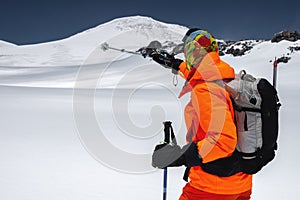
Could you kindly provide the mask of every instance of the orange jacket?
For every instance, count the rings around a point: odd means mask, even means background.
[[[220,60],[219,53],[211,52],[204,57],[196,71],[194,73],[188,70],[185,62],[181,63],[180,67],[180,72],[184,78],[189,80],[187,85],[183,89],[180,96],[191,91],[191,99],[185,109],[185,120],[187,128],[187,141],[197,143],[199,153],[205,163],[221,158],[230,156],[235,149],[237,142],[236,128],[234,122],[234,113],[229,94],[214,81],[234,78],[234,70],[226,63]],[[243,173],[239,173],[232,176],[223,178],[204,172],[200,166],[191,168],[189,175],[191,187],[207,192],[219,194],[235,194],[247,191],[252,188],[252,176]]]

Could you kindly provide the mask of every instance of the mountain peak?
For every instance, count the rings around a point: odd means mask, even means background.
[[[116,24],[116,28],[122,31],[125,30],[143,30],[147,29],[164,28],[168,28],[168,26],[163,24],[162,22],[159,22],[149,17],[136,16],[132,17],[129,17],[121,18],[113,21],[111,22]]]
[[[115,26],[116,29],[120,31],[140,30],[159,29],[170,29],[168,28],[175,29],[179,29],[184,31],[188,28],[175,24],[165,23],[154,19],[150,17],[137,15],[138,16],[130,16],[118,18],[101,25],[99,26],[107,25],[111,25]]]

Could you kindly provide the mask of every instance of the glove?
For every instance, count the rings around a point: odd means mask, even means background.
[[[187,144],[182,148],[182,152],[185,159],[185,164],[187,167],[200,166],[202,165],[202,159],[199,154],[198,151],[197,145],[193,142]]]
[[[160,64],[164,67],[167,68],[171,68],[173,73],[177,74],[180,64],[184,61],[180,59],[176,59],[173,55],[171,55],[166,52],[159,53],[155,52],[149,56],[153,58],[153,60]]]
[[[183,156],[182,155],[181,151],[181,147],[177,145],[173,145],[165,143],[156,146],[152,156],[152,166],[161,169],[163,169],[167,167],[173,167],[180,166],[184,165],[185,161]]]
[[[200,166],[202,164],[202,160],[199,155],[197,147],[195,143],[191,143],[186,145],[181,148],[181,147],[177,145],[173,145],[164,143],[156,146],[154,152],[152,156],[152,166],[155,167],[162,169],[168,167],[175,167],[185,165],[188,167],[196,166]]]

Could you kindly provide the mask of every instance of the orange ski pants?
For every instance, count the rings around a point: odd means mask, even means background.
[[[188,184],[185,184],[187,185],[183,188],[183,192],[179,199],[180,200],[250,200],[251,192],[251,190],[238,194],[215,194],[202,191],[196,189],[192,187]]]

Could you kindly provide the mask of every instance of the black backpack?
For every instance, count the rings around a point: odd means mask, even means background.
[[[203,170],[209,173],[217,175],[221,177],[225,177],[233,175],[239,172],[243,172],[249,174],[254,174],[261,170],[267,164],[274,159],[276,151],[278,147],[277,143],[279,126],[278,125],[278,112],[281,105],[278,98],[276,89],[265,79],[261,78],[255,78],[244,71],[241,71],[234,79],[228,83],[222,82],[216,82],[227,90],[230,93],[235,112],[235,123],[237,127],[237,133],[238,143],[235,151],[232,156],[216,160],[202,165]]]

